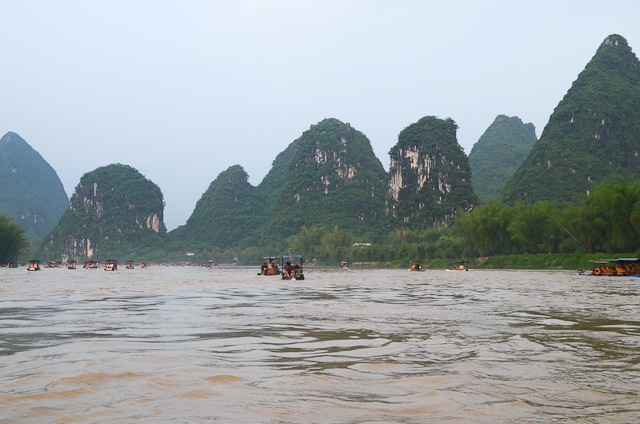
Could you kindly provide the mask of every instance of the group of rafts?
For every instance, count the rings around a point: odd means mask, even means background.
[[[450,265],[445,271],[469,271],[469,269],[465,267],[464,263],[467,261],[453,261]],[[408,270],[410,271],[419,272],[425,271],[425,269],[421,267],[420,262],[418,261],[414,261],[412,265]]]
[[[574,275],[595,276],[629,277],[640,277],[640,258],[619,258],[617,259],[600,259],[591,261],[595,266],[592,271],[581,270]]]
[[[282,279],[287,279],[304,280],[303,263],[303,259],[302,255],[293,255],[285,255],[281,257],[263,257],[260,271],[257,275],[270,276],[280,275]]]
[[[115,260],[107,260],[103,265],[103,269],[106,271],[116,271],[119,263]],[[31,260],[28,265],[27,271],[40,271],[41,269],[39,265],[41,261],[37,260]],[[100,267],[99,262],[92,260],[84,263],[83,269],[96,269]],[[76,261],[70,260],[72,261],[67,261],[65,265],[67,269],[76,269]],[[126,269],[135,269],[134,261],[126,261]],[[149,265],[145,262],[142,262],[141,267],[146,269]]]

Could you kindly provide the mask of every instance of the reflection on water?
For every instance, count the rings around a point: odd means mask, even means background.
[[[257,277],[254,268],[191,269],[158,267],[105,273],[98,270],[47,269],[39,273],[0,269],[0,422],[112,423],[116,422],[326,423],[523,422],[640,422],[640,279],[578,277],[562,272],[516,272],[496,271],[411,273],[395,270],[308,271],[305,281],[283,281],[273,277]]]

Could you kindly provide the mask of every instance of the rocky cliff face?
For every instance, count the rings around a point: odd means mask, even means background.
[[[9,132],[0,139],[0,214],[5,214],[12,218],[26,229],[26,237],[31,240],[41,238],[47,234],[56,224],[68,206],[68,197],[55,170],[28,143],[15,133]]]
[[[160,238],[166,231],[163,221],[163,197],[159,188],[133,168],[126,165],[116,164],[99,168],[83,176],[70,201],[70,206],[54,229],[43,241],[41,252],[48,259],[76,260],[87,259],[109,259],[104,256],[113,256],[117,259],[135,259],[130,257],[134,253],[153,248],[161,242]]]
[[[600,182],[608,178],[623,178],[629,182],[640,180],[640,70],[637,58],[623,37],[611,34],[603,42],[591,60],[580,74],[552,114],[540,137],[525,160],[505,187],[502,195],[504,200],[511,203],[519,199],[534,202],[540,200],[578,202],[583,194],[588,194],[593,182]]]
[[[298,147],[288,165],[286,183],[274,205],[272,221],[266,233],[267,240],[282,240],[290,235],[297,233],[301,227],[321,226],[332,228],[337,225],[342,228],[353,230],[357,233],[364,233],[375,226],[383,211],[386,174],[379,160],[375,157],[369,141],[365,135],[337,119],[325,119],[305,132],[296,141]]]
[[[471,174],[467,158],[457,141],[456,136],[457,125],[452,119],[442,120],[432,116],[424,118],[406,128],[400,133],[397,144],[389,152],[391,160],[385,212],[392,222],[421,225],[446,225],[451,223],[459,207],[468,211],[478,202],[471,185]]]
[[[252,186],[248,181],[248,175],[240,165],[234,165],[223,172],[213,181],[197,203],[193,213],[185,225],[178,228],[169,233],[171,240],[182,242],[190,249],[200,245],[207,249],[214,247],[224,249],[257,245],[262,230],[268,222],[269,213],[266,201],[260,194],[257,188]]]
[[[472,169],[473,189],[483,203],[493,198],[498,199],[507,183],[530,152],[537,139],[534,126],[530,123],[525,124],[517,117],[510,117],[499,115],[474,145],[469,155],[469,163]]]

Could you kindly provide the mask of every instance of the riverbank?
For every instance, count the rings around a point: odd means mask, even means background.
[[[595,254],[542,254],[520,255],[508,255],[478,258],[465,258],[465,267],[472,269],[561,269],[567,270],[592,269],[593,265],[589,260],[595,260],[603,258],[613,258],[638,257],[636,253],[620,254],[614,254],[599,253]],[[409,268],[413,262],[404,260],[389,262],[355,262],[349,265],[353,268]],[[451,265],[453,260],[449,259],[433,259],[420,261],[421,266],[426,269],[446,269]]]

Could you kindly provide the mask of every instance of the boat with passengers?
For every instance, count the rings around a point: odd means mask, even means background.
[[[450,265],[446,270],[447,271],[467,271],[470,270],[463,265],[467,262],[466,261],[452,261]]]
[[[303,280],[305,279],[303,269],[303,259],[302,255],[290,254],[281,256],[282,279],[288,279]]]
[[[106,271],[116,271],[117,269],[117,261],[111,259],[106,261],[104,269]]]
[[[426,270],[420,265],[420,261],[414,261],[411,266],[408,270],[410,271],[417,272],[423,272]]]
[[[41,269],[39,265],[39,263],[42,261],[38,260],[31,260],[28,265],[27,267],[27,271],[40,271]]]
[[[270,276],[275,275],[280,275],[280,269],[279,269],[281,258],[275,257],[263,257],[260,271],[258,275]]]
[[[594,269],[590,272],[586,272],[582,270],[574,274],[576,275],[597,276],[626,277],[640,277],[640,258],[618,258],[616,259],[603,259],[588,261],[594,263]]]

